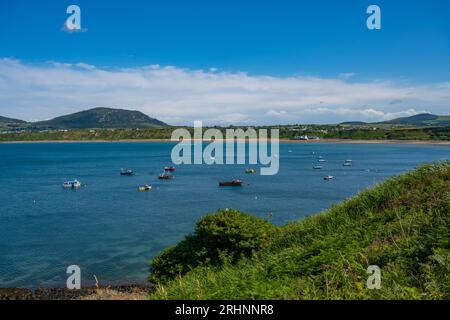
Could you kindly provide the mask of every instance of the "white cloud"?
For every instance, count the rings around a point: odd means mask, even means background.
[[[172,124],[192,124],[193,120],[201,120],[206,124],[226,123],[259,124],[316,122],[321,123],[332,123],[347,120],[378,121],[425,111],[441,114],[447,113],[450,100],[450,82],[425,84],[408,84],[389,81],[359,82],[348,82],[342,75],[337,78],[253,76],[246,73],[221,72],[214,68],[207,71],[184,69],[173,66],[152,65],[132,68],[104,68],[83,63],[73,64],[54,62],[43,64],[29,64],[13,59],[0,59],[0,115],[26,119],[44,119],[97,106],[124,108],[138,110]]]

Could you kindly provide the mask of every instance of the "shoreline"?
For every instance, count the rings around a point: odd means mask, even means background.
[[[84,287],[77,290],[70,290],[66,288],[55,287],[47,288],[39,288],[33,289],[10,287],[12,288],[0,288],[0,301],[3,300],[147,300],[150,286],[146,285],[141,285],[129,284],[131,285],[97,286]]]
[[[337,139],[332,138],[328,139],[323,139],[310,141],[285,139],[279,139],[280,142],[285,143],[325,143],[348,144],[400,144],[433,145],[450,146],[450,140],[375,140],[353,139]],[[173,143],[178,142],[167,139],[122,139],[120,140],[52,140],[8,141],[0,141],[0,144],[23,144],[46,143],[109,143],[150,142],[166,142]],[[229,141],[226,139],[221,139],[220,141]],[[212,142],[208,140],[203,140],[203,142]],[[194,142],[199,140],[192,139]],[[241,139],[236,141],[242,141]]]

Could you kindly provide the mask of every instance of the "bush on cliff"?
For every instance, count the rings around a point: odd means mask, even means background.
[[[216,213],[207,215],[200,220],[197,224],[194,233],[185,237],[185,239],[178,244],[168,248],[159,255],[154,258],[151,264],[151,270],[150,281],[160,283],[170,280],[195,268],[201,266],[212,266],[216,267],[226,263],[234,263],[244,257],[250,257],[256,252],[261,250],[267,246],[269,241],[276,229],[276,227],[269,222],[265,220],[245,214],[235,210],[220,210]]]

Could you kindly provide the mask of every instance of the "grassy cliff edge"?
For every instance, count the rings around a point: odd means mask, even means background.
[[[422,166],[412,171],[391,179],[319,214],[300,221],[277,227],[266,221],[234,210],[223,210],[199,220],[194,232],[177,245],[167,249],[152,261],[150,280],[156,284],[150,295],[150,299],[450,299],[450,161]],[[367,271],[368,265],[377,265],[381,270],[381,289],[368,289],[366,283],[368,276]]]

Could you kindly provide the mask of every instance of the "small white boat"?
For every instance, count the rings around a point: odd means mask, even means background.
[[[328,175],[324,177],[324,180],[332,180],[334,177],[330,175]]]
[[[326,160],[322,158],[320,158],[319,157],[318,162],[326,162]]]
[[[352,160],[345,160],[345,163],[344,161],[343,166],[352,166],[353,162]]]
[[[324,168],[320,165],[317,165],[313,166],[313,169],[318,170]]]
[[[76,180],[69,181],[65,181],[63,184],[63,188],[77,188],[81,187],[81,183],[78,180],[74,179]]]

